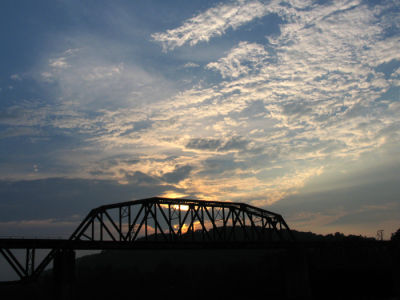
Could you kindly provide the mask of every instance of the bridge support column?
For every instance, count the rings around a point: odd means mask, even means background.
[[[60,249],[54,258],[53,265],[53,274],[55,285],[55,299],[73,299],[73,289],[75,281],[75,251],[68,249]]]
[[[392,241],[392,273],[393,295],[397,296],[397,299],[400,299],[400,243],[395,243],[397,242]]]
[[[283,265],[285,274],[285,293],[287,299],[306,299],[310,297],[309,267],[306,255],[305,249],[301,248],[295,248],[289,250],[283,257],[284,261]]]

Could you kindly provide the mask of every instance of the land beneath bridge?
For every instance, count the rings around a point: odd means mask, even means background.
[[[187,297],[194,298],[235,297],[242,296],[247,298],[260,297],[259,293],[270,299],[395,299],[400,297],[400,244],[392,242],[382,242],[355,236],[349,237],[334,235],[322,237],[306,233],[295,233],[299,242],[288,244],[271,242],[269,247],[196,248],[188,244],[183,248],[151,248],[151,241],[143,244],[143,248],[137,248],[133,251],[107,249],[98,254],[82,257],[75,261],[76,268],[73,273],[59,274],[55,276],[52,270],[46,271],[37,283],[20,286],[2,287],[2,294],[10,299],[19,299],[14,297],[28,297],[33,299],[116,299],[143,297],[162,297],[173,296],[179,298]]]

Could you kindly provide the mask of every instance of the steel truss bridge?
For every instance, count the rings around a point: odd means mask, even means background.
[[[29,281],[37,278],[50,262],[54,261],[54,265],[68,253],[74,250],[135,249],[174,248],[203,248],[268,247],[281,243],[291,243],[295,238],[281,215],[243,203],[224,202],[154,197],[150,198],[101,206],[91,210],[88,214],[68,239],[20,239],[14,238],[0,239],[0,253],[22,281]],[[37,249],[49,249],[48,255],[38,261],[36,253]],[[14,254],[17,249],[24,250],[24,255],[23,259]]]

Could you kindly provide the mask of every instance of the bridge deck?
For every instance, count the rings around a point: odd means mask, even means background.
[[[339,246],[344,247],[386,246],[390,246],[390,242],[386,241],[363,241],[351,242],[347,241],[339,242],[315,241],[305,242],[287,242],[283,241],[269,242],[235,241],[214,241],[210,242],[198,241],[172,241],[168,242],[162,241],[138,241],[134,242],[116,241],[91,241],[77,240],[55,239],[25,239],[7,238],[5,239],[0,239],[0,248],[15,249],[61,249],[84,250],[100,250],[117,249],[121,250],[138,249],[192,249],[213,248],[217,249],[242,248],[255,248],[259,249],[266,248],[286,248],[299,247],[314,248]]]

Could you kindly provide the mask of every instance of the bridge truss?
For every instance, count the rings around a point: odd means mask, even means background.
[[[288,226],[281,215],[243,203],[224,202],[154,197],[146,199],[132,201],[101,206],[90,211],[68,240],[55,241],[43,240],[32,240],[0,239],[0,252],[22,280],[32,279],[40,275],[47,265],[64,251],[78,249],[131,249],[147,247],[183,247],[189,245],[206,245],[216,246],[245,245],[250,243],[263,245],[267,243],[293,241],[294,238]],[[50,249],[49,254],[36,265],[35,258],[35,249]],[[25,258],[22,264],[10,249],[25,249]]]

